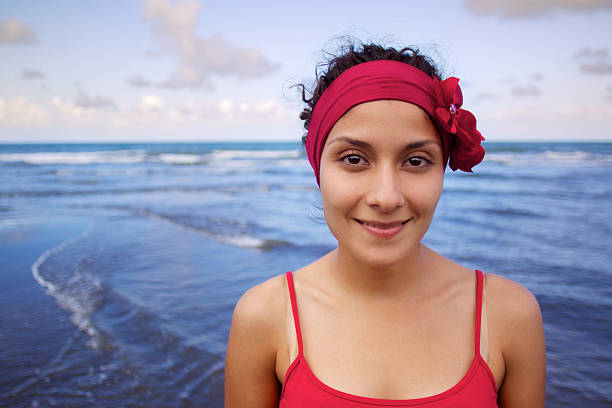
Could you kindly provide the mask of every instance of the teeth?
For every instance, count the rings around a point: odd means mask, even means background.
[[[389,229],[397,226],[400,224],[398,224],[380,225],[367,223],[364,223],[364,224],[375,228],[384,229]]]

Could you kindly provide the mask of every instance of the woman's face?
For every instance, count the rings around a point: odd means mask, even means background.
[[[339,249],[359,261],[376,268],[390,267],[405,259],[415,249],[430,225],[442,191],[444,171],[440,139],[436,129],[425,112],[417,106],[403,101],[380,100],[356,105],[339,119],[328,135],[322,154],[320,169],[320,184],[324,213],[329,228],[338,241]]]

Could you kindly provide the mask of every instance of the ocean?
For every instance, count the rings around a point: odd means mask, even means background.
[[[234,304],[246,289],[271,277],[306,265],[334,248],[335,241],[323,221],[318,190],[303,150],[298,143],[209,143],[137,144],[48,144],[0,145],[0,361],[0,407],[119,407],[222,407],[225,348]],[[423,242],[456,262],[518,281],[534,293],[542,307],[547,345],[547,407],[612,407],[612,143],[486,143],[487,158],[469,174],[447,170],[444,191],[433,222]]]

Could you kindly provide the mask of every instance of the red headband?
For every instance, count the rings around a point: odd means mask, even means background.
[[[317,180],[320,185],[319,172],[321,155],[328,135],[335,123],[353,106],[367,102],[385,99],[405,101],[417,105],[427,112],[440,133],[443,150],[443,162],[445,167],[450,156],[449,165],[453,171],[459,169],[471,173],[471,168],[481,162],[485,153],[480,141],[484,139],[476,127],[476,118],[468,111],[461,109],[462,95],[458,78],[451,77],[443,81],[431,77],[419,69],[405,63],[389,60],[376,60],[355,65],[339,75],[323,93],[316,104],[310,120],[306,142],[306,151]]]

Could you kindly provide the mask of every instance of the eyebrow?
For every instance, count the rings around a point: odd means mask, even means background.
[[[345,136],[338,136],[330,140],[328,146],[334,143],[343,141],[358,147],[366,149],[372,149],[372,147],[369,143],[359,140],[355,139]],[[417,149],[430,144],[436,144],[436,142],[428,139],[429,140],[424,140],[410,143],[404,146],[403,150],[410,150]]]

